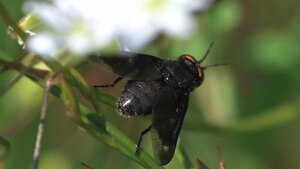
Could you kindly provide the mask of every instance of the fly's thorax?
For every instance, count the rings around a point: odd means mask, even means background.
[[[200,66],[196,63],[195,59],[189,55],[181,55],[177,61],[169,61],[169,62],[161,71],[165,81],[167,85],[168,85],[175,88],[182,88],[191,91],[202,84],[204,77],[203,71]]]

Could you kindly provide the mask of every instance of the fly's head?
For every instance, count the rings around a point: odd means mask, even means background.
[[[203,83],[204,79],[204,73],[202,68],[198,63],[197,65],[197,60],[195,60],[195,58],[190,55],[184,54],[186,55],[181,55],[178,60],[180,65],[183,66],[186,71],[187,71],[190,78],[186,78],[188,79],[188,90],[190,91],[199,86]]]
[[[204,79],[204,71],[209,68],[214,67],[225,65],[226,65],[225,63],[208,65],[206,66],[201,66],[201,64],[207,57],[211,48],[212,48],[213,44],[213,42],[212,42],[209,47],[204,56],[198,61],[192,56],[190,55],[184,54],[186,55],[181,55],[178,60],[180,65],[184,66],[187,71],[188,71],[191,76],[192,74],[192,79],[190,82],[188,90],[190,91],[199,86],[203,83]]]

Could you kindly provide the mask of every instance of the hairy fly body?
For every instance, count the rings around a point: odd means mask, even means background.
[[[143,136],[150,130],[152,138],[154,156],[156,160],[160,165],[164,165],[170,162],[174,154],[179,134],[187,109],[189,96],[190,92],[201,85],[204,79],[204,70],[210,67],[219,66],[225,64],[217,64],[206,66],[200,66],[207,56],[212,46],[212,43],[203,58],[198,61],[190,55],[182,55],[176,60],[166,60],[153,56],[144,54],[128,52],[121,52],[110,56],[96,58],[110,67],[114,73],[118,74],[120,78],[116,79],[115,84],[123,77],[129,77],[130,79],[125,85],[118,100],[118,109],[121,115],[130,117],[131,116],[140,116],[152,114],[152,121],[150,126],[144,131],[142,133],[137,145],[137,153]],[[96,87],[102,87],[115,86],[113,85],[104,85]]]

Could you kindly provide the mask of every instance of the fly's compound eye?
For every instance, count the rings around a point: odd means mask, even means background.
[[[201,67],[197,64],[197,62],[192,56],[188,55],[182,55],[180,58],[181,62],[183,62],[183,64],[187,66],[190,71],[190,72],[194,72],[196,71],[198,75],[198,76],[200,79],[203,78],[203,71]]]
[[[181,56],[182,60],[186,63],[184,64],[193,65],[191,64],[196,64],[196,60],[191,56],[189,55],[183,55]]]

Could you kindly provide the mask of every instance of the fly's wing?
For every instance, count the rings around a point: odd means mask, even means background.
[[[187,109],[189,93],[181,90],[177,90],[175,91],[168,87],[165,87],[158,95],[155,103],[153,109],[153,117],[151,127],[151,132],[153,147],[154,156],[156,160],[160,165],[164,165],[168,163],[172,158],[174,154],[178,137],[184,117]]]
[[[160,67],[163,63],[165,61],[157,57],[149,55],[130,52],[123,51],[118,53],[109,55],[101,56],[97,56],[93,55],[88,59],[93,63],[100,64],[104,63],[104,65],[107,65],[111,71],[117,74],[122,77],[129,77],[135,80],[151,80],[161,78],[162,76],[158,69],[158,67]]]

